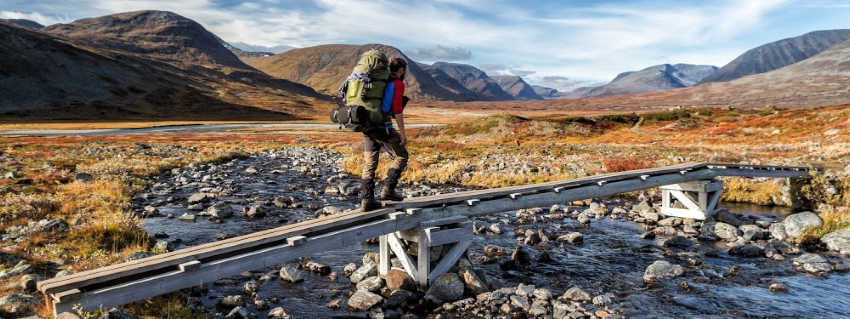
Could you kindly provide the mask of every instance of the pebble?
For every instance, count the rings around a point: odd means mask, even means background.
[[[777,293],[782,293],[787,292],[788,288],[788,286],[782,283],[771,283],[768,289],[772,292]]]

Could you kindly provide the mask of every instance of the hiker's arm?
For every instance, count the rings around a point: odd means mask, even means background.
[[[407,144],[407,139],[406,132],[404,124],[404,121],[403,114],[401,113],[395,115],[395,118],[399,128],[399,131],[401,139],[401,145],[404,146]]]

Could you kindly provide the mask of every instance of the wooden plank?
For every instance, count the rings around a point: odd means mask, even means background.
[[[681,191],[670,191],[670,194],[674,196],[677,199],[685,206],[689,209],[695,211],[700,211],[702,210],[694,201],[691,197]]]
[[[387,239],[389,246],[399,260],[403,267],[406,271],[411,277],[415,278],[417,271],[417,267],[407,253],[402,244],[397,237],[392,234],[387,235]]]
[[[428,281],[429,283],[436,279],[441,275],[445,273],[453,267],[470,246],[471,242],[467,240],[456,243],[442,258],[438,264],[434,267],[433,271],[428,274]]]
[[[421,287],[427,287],[429,283],[430,265],[431,258],[430,257],[430,245],[426,234],[426,230],[420,227],[419,230],[419,235],[417,263],[417,271],[414,280]]]
[[[462,216],[452,216],[450,217],[442,218],[424,221],[425,222],[420,223],[420,227],[425,228],[430,228],[432,227],[448,225],[464,223],[469,221],[468,217]]]
[[[287,238],[286,239],[286,243],[291,246],[296,246],[302,244],[307,241],[305,236],[297,235],[299,236],[295,236]]]
[[[685,218],[692,218],[700,220],[704,220],[707,216],[701,211],[694,211],[694,210],[678,208],[662,207],[660,214],[667,216],[671,216]]]
[[[192,261],[180,264],[178,268],[181,271],[185,272],[194,271],[200,269],[201,263],[200,261],[194,260]]]
[[[390,268],[391,264],[391,258],[390,249],[388,242],[388,237],[393,235],[391,234],[387,234],[379,236],[379,261],[378,270],[380,275],[383,276],[387,274]]]
[[[466,228],[453,228],[451,229],[427,230],[426,233],[429,239],[429,245],[433,247],[434,246],[439,246],[457,242],[465,240],[469,240],[472,238],[472,234],[470,230]]]
[[[412,217],[407,220],[395,220],[383,219],[309,238],[303,245],[291,246],[283,244],[262,249],[203,264],[199,270],[188,272],[176,270],[100,289],[82,292],[79,299],[72,304],[64,302],[54,303],[54,310],[59,312],[70,310],[74,304],[79,304],[85,309],[95,309],[101,306],[106,307],[115,306],[158,295],[211,282],[218,279],[237,275],[247,270],[255,270],[278,266],[282,263],[301,257],[332,250],[342,249],[354,243],[407,227],[414,227],[420,221]]]
[[[66,290],[109,281],[155,270],[173,267],[185,262],[204,259],[282,240],[286,238],[326,229],[334,228],[385,215],[395,210],[388,208],[367,212],[361,212],[340,216],[330,216],[259,232],[183,249],[168,253],[114,265],[38,282],[38,289],[47,294],[53,293],[58,289]]]

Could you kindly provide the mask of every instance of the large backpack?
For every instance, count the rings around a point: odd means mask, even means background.
[[[333,110],[331,114],[331,120],[353,130],[359,131],[385,124],[391,120],[388,113],[382,112],[381,108],[382,100],[389,76],[388,60],[385,54],[375,49],[371,49],[362,54],[352,73],[343,84],[339,91],[341,99],[340,106]]]

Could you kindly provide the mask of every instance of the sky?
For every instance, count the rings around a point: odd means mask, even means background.
[[[0,18],[25,18],[47,25],[122,12],[140,10],[168,10],[194,20],[227,41],[267,47],[302,47],[335,43],[357,44],[380,43],[396,47],[415,60],[425,63],[444,61],[472,64],[491,74],[510,74],[523,76],[529,83],[553,87],[563,91],[582,85],[609,81],[619,73],[665,63],[704,64],[722,66],[747,50],[763,44],[817,30],[850,28],[850,0],[728,0],[706,1],[664,0],[644,1],[534,0],[524,1],[481,0],[394,1],[372,0],[165,0],[0,0]]]

